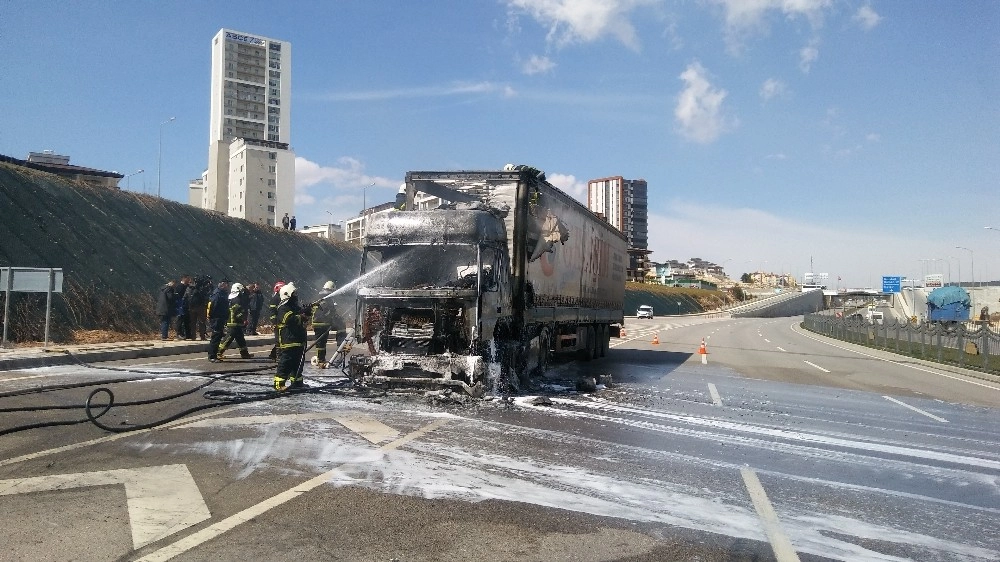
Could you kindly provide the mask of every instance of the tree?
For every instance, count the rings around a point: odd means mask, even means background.
[[[729,291],[732,297],[737,301],[741,302],[746,300],[746,296],[741,286],[739,285],[734,285]]]
[[[751,284],[753,283],[753,279],[750,273],[743,273],[740,278],[741,283]]]

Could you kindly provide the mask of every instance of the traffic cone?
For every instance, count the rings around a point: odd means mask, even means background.
[[[708,354],[705,339],[703,338],[700,345],[698,353],[701,357],[702,364],[707,364],[707,356]]]
[[[623,326],[620,330],[620,338],[624,338],[628,336],[627,335],[626,331],[624,327]]]
[[[651,342],[652,345],[657,345],[661,342],[659,342],[658,334],[654,334],[653,338]]]

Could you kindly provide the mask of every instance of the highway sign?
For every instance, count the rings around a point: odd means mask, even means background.
[[[901,289],[902,276],[882,276],[882,293],[899,293]]]

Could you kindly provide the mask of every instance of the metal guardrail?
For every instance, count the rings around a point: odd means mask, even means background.
[[[804,327],[813,332],[844,341],[929,361],[961,367],[995,375],[1000,374],[1000,336],[991,325],[985,322],[973,322],[946,324],[931,322],[911,322],[888,319],[880,323],[872,323],[863,318],[841,318],[828,314],[809,314],[804,316]]]

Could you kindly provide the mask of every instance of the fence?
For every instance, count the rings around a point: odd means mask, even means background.
[[[925,360],[967,368],[993,374],[1000,374],[1000,335],[993,330],[988,323],[972,322],[948,324],[928,322],[917,323],[888,319],[883,322],[872,323],[861,317],[838,318],[827,314],[810,314],[805,316],[804,327],[808,330],[841,340]]]

